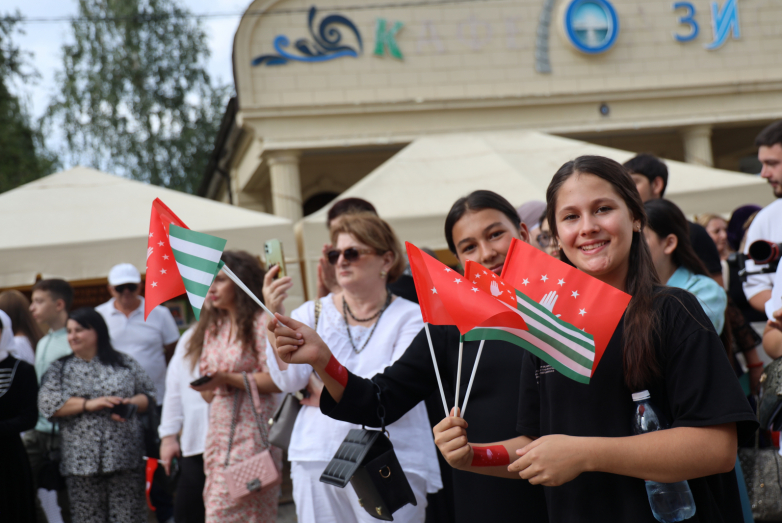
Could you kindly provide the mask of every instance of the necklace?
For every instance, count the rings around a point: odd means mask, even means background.
[[[392,292],[387,292],[386,300],[382,308],[373,316],[367,319],[358,319],[351,312],[343,295],[342,302],[343,300],[343,317],[345,321],[348,337],[351,345],[355,353],[359,353],[364,350],[378,325],[380,317],[390,303],[392,298]],[[378,319],[373,326],[368,337],[362,346],[358,350],[352,338],[347,316],[348,316],[348,312],[355,321],[364,322],[369,321],[377,317]]]
[[[373,315],[365,319],[360,319],[355,316],[352,312],[350,308],[347,304],[343,294],[343,314],[346,309],[347,312],[354,321],[361,322],[367,322],[372,320],[378,317],[383,311],[388,304],[388,299],[389,293],[387,293],[387,298],[384,307],[379,310]]]

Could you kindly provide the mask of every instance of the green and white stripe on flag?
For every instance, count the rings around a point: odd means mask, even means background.
[[[201,309],[209,288],[223,265],[220,259],[226,244],[227,240],[181,227],[171,224],[169,230],[169,240],[179,272],[182,278],[188,297],[196,318],[199,319]]]
[[[562,374],[578,382],[588,384],[590,380],[595,354],[595,346],[593,336],[558,318],[546,308],[517,290],[517,309],[529,328],[529,331],[502,327],[478,327],[468,332],[464,337],[465,341],[488,340],[500,340],[512,343],[530,352],[553,367]]]

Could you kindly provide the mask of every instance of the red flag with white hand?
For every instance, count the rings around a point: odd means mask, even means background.
[[[519,330],[504,324],[485,324],[467,333],[464,338],[468,341],[490,339],[506,341],[514,344],[534,354],[566,376],[582,383],[588,383],[591,375],[595,352],[593,337],[560,319],[542,305],[533,301],[492,272],[477,263],[466,261],[465,276],[481,289],[510,307],[515,307],[528,326],[528,330]]]
[[[520,295],[530,299],[523,302],[532,307],[534,303],[549,311],[557,318],[592,336],[594,340],[594,360],[592,364],[590,376],[594,373],[609,342],[631,299],[631,296],[567,264],[544,253],[522,241],[514,239],[507,253],[502,273],[503,279],[520,291]]]
[[[455,325],[461,333],[465,334],[476,326],[484,324],[501,324],[524,330],[528,328],[513,304],[509,305],[497,300],[490,294],[483,291],[460,274],[406,241],[406,248],[424,322],[439,325]]]
[[[169,241],[169,225],[173,224],[186,229],[188,228],[161,200],[156,198],[152,204],[148,243],[145,283],[145,320],[155,307],[186,292],[185,286],[177,266]]]

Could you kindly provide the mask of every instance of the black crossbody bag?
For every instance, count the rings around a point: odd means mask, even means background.
[[[385,430],[385,409],[382,403],[380,385],[374,383],[378,400],[378,416],[381,422],[381,430],[351,429],[321,476],[320,481],[343,489],[350,482],[359,498],[359,503],[369,515],[379,520],[394,521],[392,513],[409,503],[417,506],[415,496],[400,464]]]

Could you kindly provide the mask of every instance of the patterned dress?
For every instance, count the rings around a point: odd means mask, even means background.
[[[204,498],[207,522],[234,523],[271,523],[276,522],[279,493],[279,486],[261,495],[254,495],[238,504],[229,494],[223,475],[236,389],[219,387],[210,406],[209,427],[204,455],[205,479]],[[239,339],[229,339],[232,324],[227,321],[219,325],[216,334],[206,333],[200,363],[201,375],[211,372],[268,372],[265,353],[266,340],[265,335],[266,330],[263,314],[259,313],[254,321],[255,345],[251,350],[244,350]],[[239,391],[244,397],[241,402],[229,465],[243,461],[262,451],[264,448],[246,392]],[[260,394],[261,406],[261,422],[265,424],[275,409],[275,400],[272,394]],[[282,454],[280,449],[272,448],[272,455],[280,471],[282,466]]]

